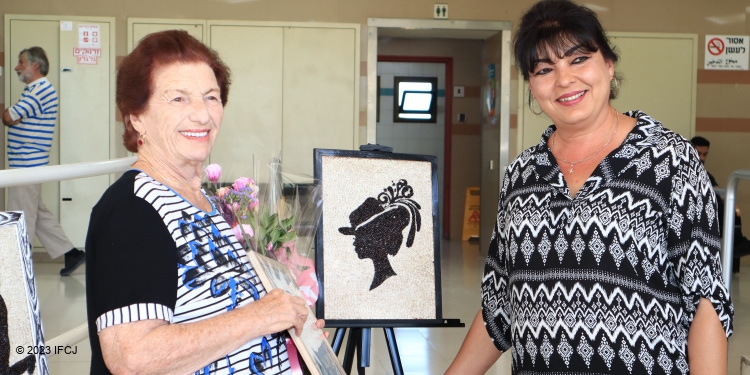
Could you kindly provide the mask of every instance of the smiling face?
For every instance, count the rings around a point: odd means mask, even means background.
[[[610,93],[610,82],[614,74],[614,65],[611,61],[605,60],[600,51],[590,52],[571,45],[560,58],[556,52],[548,49],[545,57],[540,59],[534,66],[529,77],[529,86],[534,97],[538,102],[542,110],[559,126],[584,124],[601,122],[607,115],[609,107]]]
[[[144,112],[139,115],[131,115],[132,124],[136,131],[144,136],[144,143],[139,149],[139,153],[151,159],[153,164],[162,163],[176,168],[193,167],[200,168],[210,152],[221,125],[223,114],[223,108],[220,98],[220,90],[213,72],[206,63],[176,63],[156,68],[153,73],[152,93]]]

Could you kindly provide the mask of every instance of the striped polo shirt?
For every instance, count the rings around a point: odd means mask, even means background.
[[[23,168],[47,165],[49,161],[49,154],[52,144],[58,112],[58,97],[55,89],[45,76],[26,86],[19,101],[8,110],[12,120],[22,119],[20,123],[8,128],[7,145],[9,168]]]

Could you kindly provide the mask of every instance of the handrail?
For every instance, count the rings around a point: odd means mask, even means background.
[[[724,280],[727,290],[731,295],[731,283],[734,237],[735,210],[736,192],[738,183],[740,179],[745,180],[750,180],[750,170],[736,170],[730,174],[726,187],[726,196],[724,200],[724,224],[722,240],[722,255],[721,259],[723,268],[723,274]]]
[[[70,164],[38,167],[30,168],[20,168],[0,170],[0,188],[7,187],[42,183],[95,176],[112,173],[123,172],[135,161],[137,156],[94,162],[86,162]]]
[[[135,161],[137,157],[131,157],[95,162],[88,162],[72,164],[0,170],[0,188],[13,186],[26,185],[80,178],[96,176],[105,174],[123,172]],[[88,338],[87,322],[80,325],[51,339],[46,340],[46,344],[51,347],[64,346],[72,346]]]

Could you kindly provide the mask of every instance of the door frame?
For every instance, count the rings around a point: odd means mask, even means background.
[[[501,48],[503,59],[499,72],[499,94],[496,98],[499,102],[500,125],[498,165],[501,171],[508,165],[510,154],[510,36],[512,25],[509,21],[436,20],[419,19],[368,18],[367,73],[367,110],[366,137],[367,143],[376,143],[377,88],[378,36],[379,32],[396,33],[404,37],[423,37],[461,39],[484,39],[499,32],[503,34]],[[446,104],[444,174],[442,225],[443,239],[450,235],[450,222],[451,140],[451,119],[448,112],[450,106]],[[452,82],[446,81],[446,102],[452,97]],[[498,181],[498,186],[502,186],[502,181]]]
[[[452,120],[453,80],[453,57],[423,56],[379,55],[377,61],[380,62],[404,62],[427,63],[438,63],[444,65],[445,73],[445,95],[444,118],[444,155],[443,176],[443,205],[442,209],[443,223],[443,238],[447,238],[450,232],[450,218],[445,216],[450,215],[450,201],[451,185],[450,181],[452,163],[446,161],[451,160],[452,150]],[[374,141],[370,142],[368,139],[368,143],[378,143]]]

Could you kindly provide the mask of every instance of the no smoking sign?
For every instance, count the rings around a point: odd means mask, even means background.
[[[719,38],[711,38],[707,44],[707,49],[710,54],[714,56],[718,56],[724,53],[725,46],[723,40]]]
[[[748,70],[748,56],[750,56],[750,37],[746,36],[728,36],[706,35],[706,41],[704,54],[705,56],[705,63],[704,68],[714,70]]]

